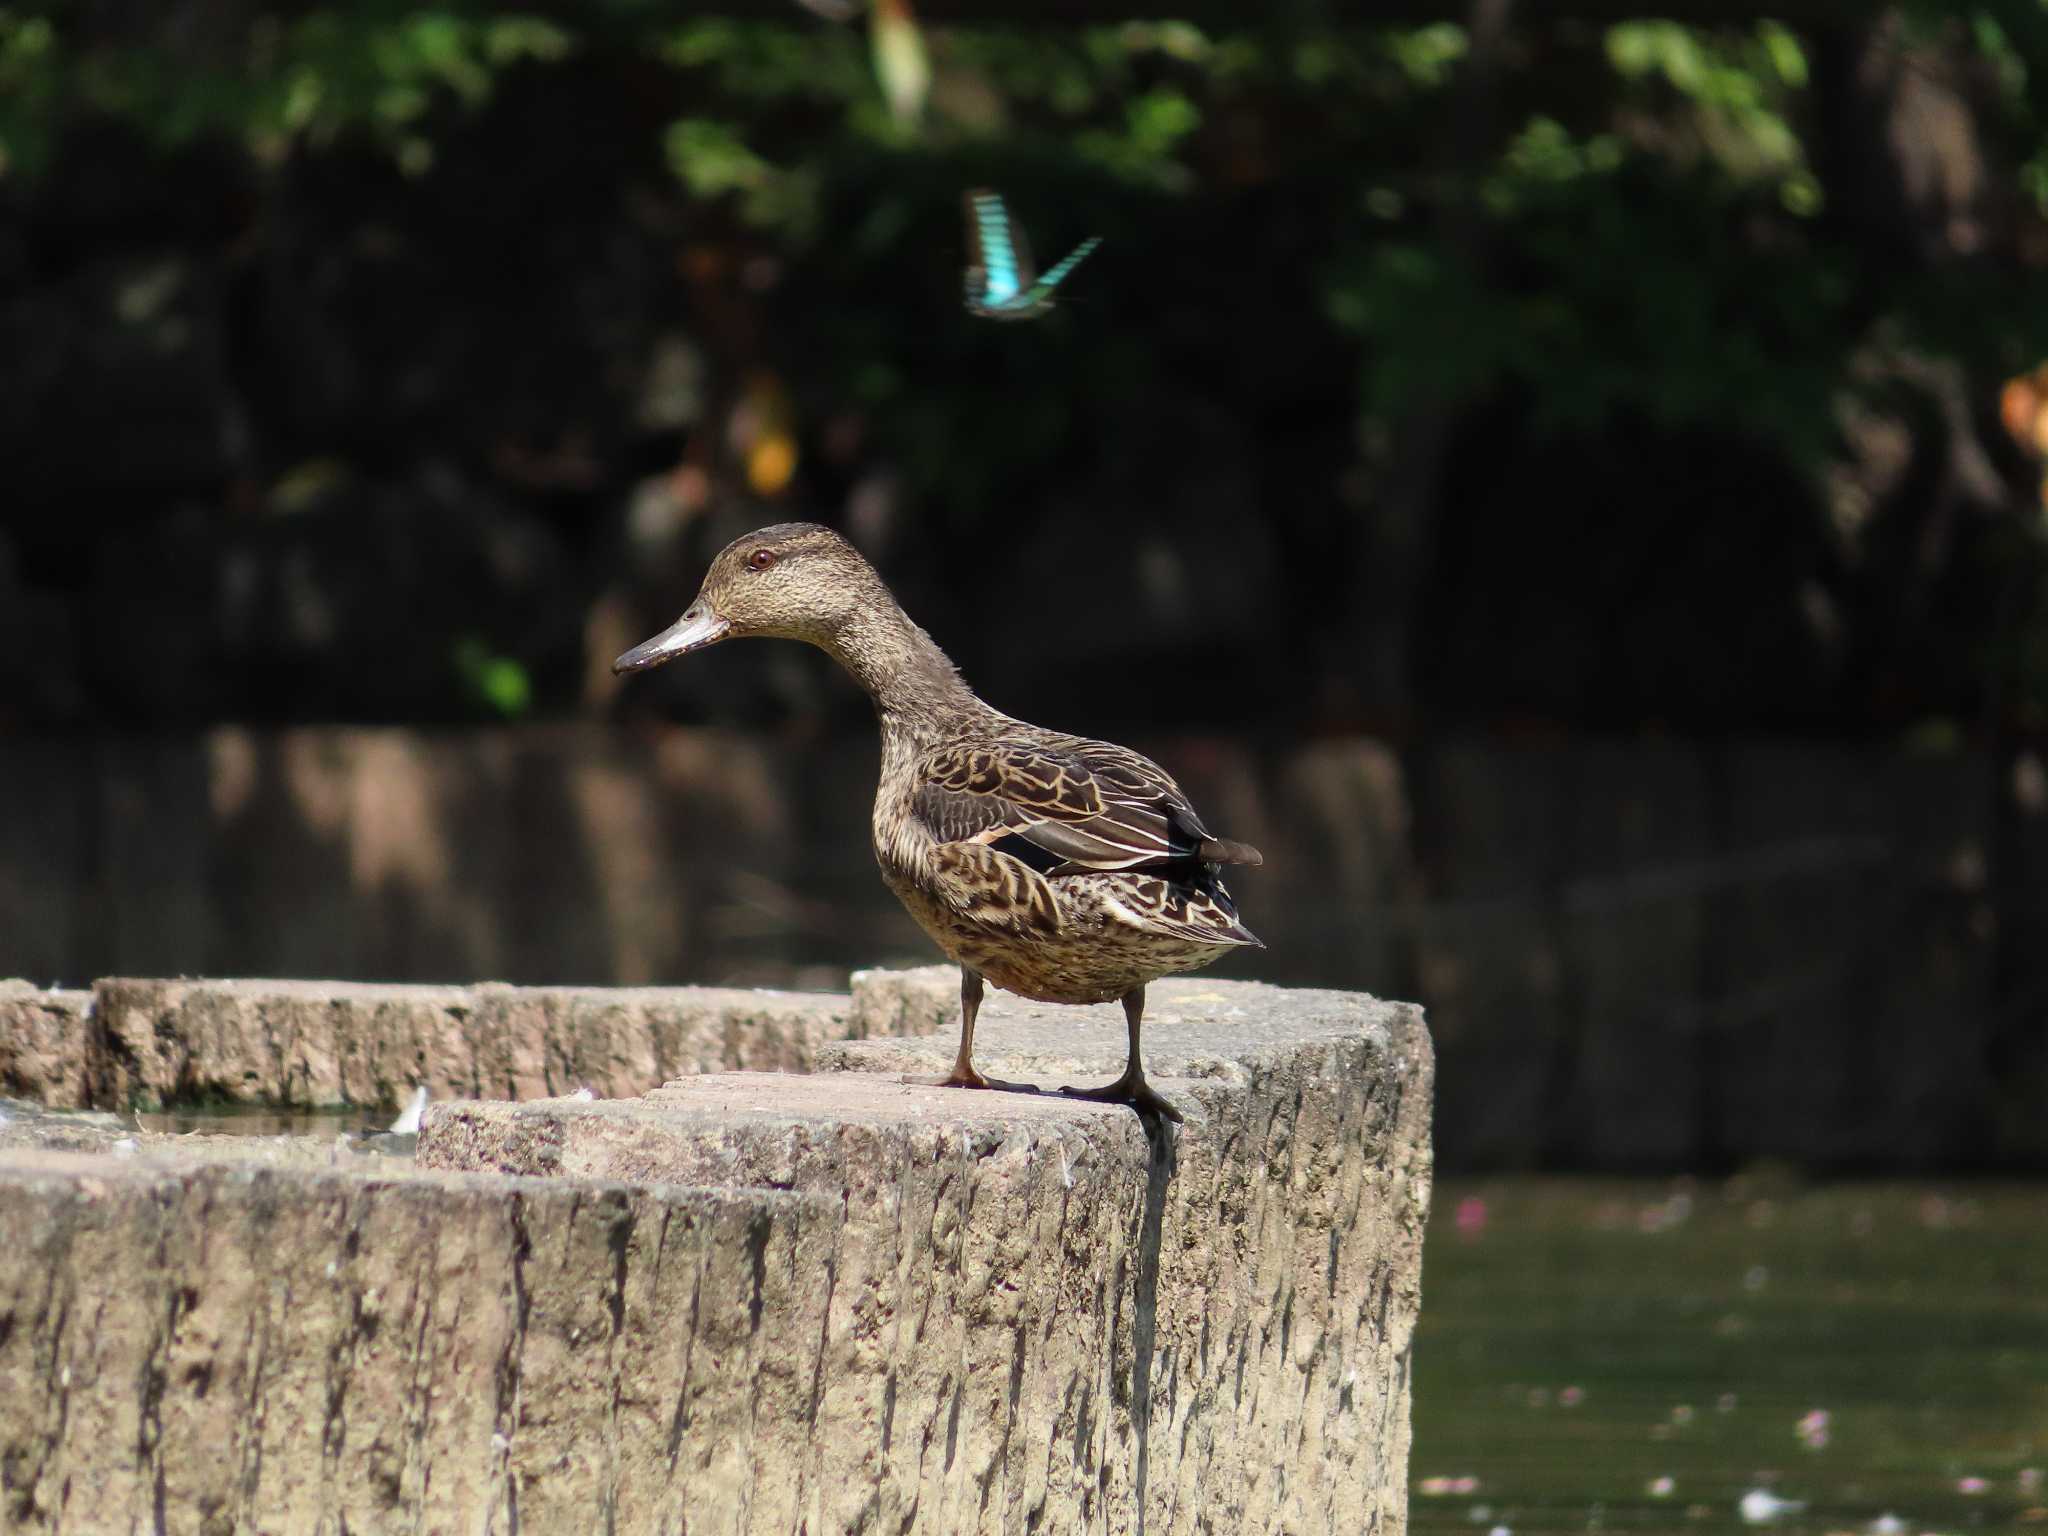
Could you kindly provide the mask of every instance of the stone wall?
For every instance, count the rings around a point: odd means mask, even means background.
[[[1173,1138],[1124,1109],[1034,1094],[910,1088],[898,1076],[948,1044],[879,1040],[834,1047],[835,1071],[688,1075],[638,1099],[432,1104],[411,1162],[230,1156],[230,1139],[146,1138],[99,1157],[0,1149],[0,1496],[8,1530],[368,1531],[394,1529],[942,1533],[1026,1531],[1396,1533],[1405,1528],[1409,1370],[1430,1186],[1431,1049],[1418,1010],[1356,995],[1184,980],[1155,987],[1148,1064],[1187,1122]],[[1124,1031],[1116,1008],[1055,1011],[992,995],[977,1038],[980,1064],[999,1077],[1102,1080],[1120,1066]],[[863,977],[866,1006],[907,1015],[942,975]]]

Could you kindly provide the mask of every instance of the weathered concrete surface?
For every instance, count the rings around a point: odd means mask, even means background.
[[[267,980],[178,980],[111,978],[96,983],[94,1028],[76,1043],[83,1057],[70,1071],[87,1084],[82,1102],[106,1109],[208,1099],[291,1105],[396,1104],[422,1082],[432,1097],[535,1098],[586,1087],[605,1095],[640,1093],[676,1074],[716,1069],[802,1070],[820,1044],[845,1037],[853,1026],[846,996],[717,988],[585,988],[445,987]]]
[[[637,1102],[430,1106],[418,1149],[423,1165],[588,1178],[776,1187],[824,1197],[842,1216],[816,1260],[828,1291],[824,1327],[800,1366],[816,1373],[804,1455],[786,1461],[787,1501],[744,1528],[765,1531],[1397,1532],[1405,1527],[1409,1360],[1429,1185],[1430,1046],[1418,1010],[1356,995],[1194,981],[1159,985],[1147,1053],[1157,1083],[1188,1115],[1170,1156],[1129,1111],[1046,1096],[910,1088],[881,1073],[950,1059],[951,1039],[833,1049],[833,1061],[872,1069],[806,1077],[724,1074],[677,1081]],[[979,1028],[977,1062],[994,1077],[1104,1080],[1121,1066],[1124,1033],[1116,1010],[1038,1009],[992,994]],[[868,980],[904,999],[925,982]]]
[[[0,1527],[12,1532],[796,1531],[805,1515],[798,1492],[824,1452],[811,1438],[839,1212],[829,1201],[766,1190],[714,1191],[386,1171],[195,1165],[185,1160],[0,1154],[0,1221],[11,1255],[0,1267]]]
[[[90,992],[41,988],[22,980],[0,980],[0,1094],[62,1108],[78,1108],[87,1105],[86,1067],[93,998]]]

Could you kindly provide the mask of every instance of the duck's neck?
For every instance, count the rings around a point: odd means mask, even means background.
[[[987,711],[940,648],[892,599],[865,607],[824,647],[873,698],[885,732],[920,741],[950,734],[963,718]]]

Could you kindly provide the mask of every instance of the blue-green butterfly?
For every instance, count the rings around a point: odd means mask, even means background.
[[[1042,276],[1036,275],[1023,230],[1013,225],[1000,194],[979,188],[966,194],[967,232],[971,257],[965,272],[966,305],[970,312],[980,317],[1001,320],[1033,319],[1051,308],[1053,290],[1101,243],[1098,237],[1088,238]]]

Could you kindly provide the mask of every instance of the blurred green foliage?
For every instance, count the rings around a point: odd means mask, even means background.
[[[515,719],[525,715],[533,705],[531,685],[525,668],[514,659],[491,654],[485,641],[476,635],[465,635],[455,646],[453,661],[456,672],[473,700],[504,718]]]
[[[1053,461],[1086,459],[1099,497],[1143,498],[1108,447],[1074,443],[1092,422],[1107,443],[1198,443],[1203,415],[1268,400],[1282,438],[1295,384],[1339,359],[1351,382],[1352,463],[1331,466],[1311,527],[1333,507],[1370,521],[1403,471],[1402,446],[1415,422],[1516,403],[1518,432],[1576,442],[1703,434],[1779,458],[1819,506],[1845,458],[1844,400],[1898,401],[1896,358],[1912,352],[1960,367],[1976,414],[1995,413],[1995,383],[2048,355],[2048,289],[2035,279],[2048,236],[2048,3],[1899,6],[1895,54],[1925,46],[1968,113],[1968,168],[1945,170],[1969,217],[1910,209],[1892,246],[1861,179],[1887,146],[1883,123],[1844,130],[1844,93],[1815,28],[1738,12],[1711,28],[1655,19],[1526,23],[1499,60],[1482,60],[1454,5],[1435,22],[1388,27],[1341,21],[1314,7],[1222,27],[1151,19],[1084,27],[916,22],[899,0],[835,24],[808,13],[720,15],[666,0],[607,0],[544,12],[481,3],[366,0],[304,12],[224,5],[181,27],[89,27],[64,5],[0,4],[0,199],[24,203],[65,170],[64,144],[112,122],[166,154],[228,148],[260,188],[340,162],[385,166],[427,200],[457,197],[485,154],[520,153],[546,164],[557,259],[578,222],[674,197],[689,213],[670,280],[740,307],[773,290],[778,321],[769,340],[713,344],[724,399],[747,368],[780,371],[810,466],[820,433],[853,408],[904,498],[954,520],[1054,494]],[[1097,232],[1108,245],[1028,353],[966,325],[942,331],[923,320],[957,293],[957,193],[999,180],[1047,256]],[[511,89],[529,103],[559,84],[610,92],[641,142],[584,145],[568,113],[519,128],[489,114]],[[489,710],[518,714],[549,689],[468,632],[451,640],[465,696]],[[355,243],[391,262],[418,259],[403,219],[433,223],[425,203],[387,206]],[[1989,641],[1987,673],[2021,672],[2048,711],[2048,673],[2031,630]],[[639,322],[592,294],[565,329],[603,333],[615,373]],[[1221,381],[1198,355],[1227,317],[1242,335],[1279,338]],[[416,351],[451,368],[462,349],[426,322]],[[2037,561],[2041,528],[2021,518],[2006,559]]]
[[[746,220],[796,248],[828,236],[821,212],[861,152],[973,164],[989,150],[1168,197],[1215,191],[1230,174],[1226,124],[1252,101],[1284,92],[1309,143],[1260,145],[1260,159],[1344,161],[1332,191],[1352,205],[1348,246],[1316,274],[1327,310],[1365,349],[1365,408],[1386,414],[1417,398],[1463,398],[1504,379],[1527,384],[1556,423],[1584,426],[1631,402],[1665,424],[1735,421],[1809,459],[1824,449],[1844,357],[1880,318],[1952,351],[1988,340],[1950,327],[1937,297],[1902,286],[1878,300],[1851,295],[1847,256],[1811,226],[1828,196],[1805,139],[1812,76],[1801,35],[1770,19],[1709,29],[1650,19],[1584,29],[1554,47],[1548,74],[1570,88],[1530,102],[1486,164],[1454,167],[1436,152],[1447,90],[1469,47],[1456,22],[1387,29],[1309,25],[1210,33],[1185,23],[1138,22],[1074,30],[945,27],[931,34],[930,103],[915,131],[891,105],[857,26],[701,17],[678,5],[610,0],[567,18],[468,5],[362,4],[287,17],[253,12],[244,26],[186,47],[155,39],[73,46],[62,7],[0,7],[0,168],[17,181],[41,174],[66,123],[87,112],[117,116],[170,148],[211,133],[235,138],[261,163],[317,151],[351,132],[370,137],[410,175],[431,170],[436,146],[509,70],[559,64],[584,46],[634,53],[670,72],[689,106],[661,135],[667,165],[693,198],[734,201]],[[1998,82],[1998,132],[2037,211],[2048,207],[2048,133],[2044,133],[2044,8],[2034,0],[1910,10],[1923,30],[1961,22]],[[1470,269],[1436,240],[1430,211],[1469,196],[1520,260],[1511,287]],[[2009,292],[2003,363],[2019,368],[2044,316],[2041,299]],[[1729,245],[1731,220],[1773,223],[1772,238]]]
[[[166,147],[178,147],[209,133],[237,137],[258,159],[274,161],[298,149],[324,146],[351,128],[369,130],[409,171],[424,171],[431,162],[431,139],[416,126],[443,99],[472,108],[487,98],[496,75],[524,60],[555,62],[571,51],[573,36],[554,22],[528,15],[369,6],[346,12],[318,11],[295,17],[259,15],[210,55],[192,59],[153,40],[126,46],[70,47],[61,6],[36,15],[27,7],[0,8],[0,162],[17,174],[33,175],[44,167],[63,122],[84,110],[129,120]]]

